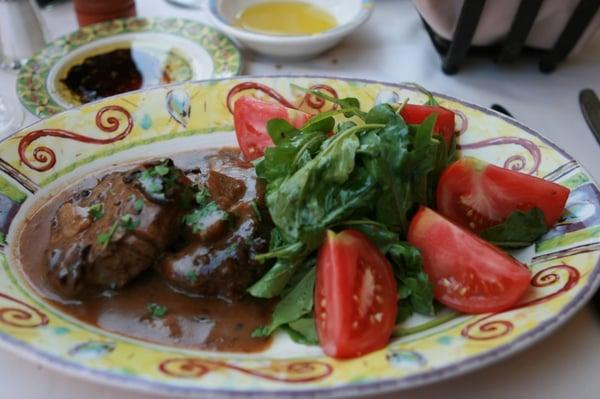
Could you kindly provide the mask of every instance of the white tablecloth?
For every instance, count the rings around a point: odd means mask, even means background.
[[[600,93],[600,36],[584,50],[563,64],[551,75],[540,74],[534,62],[525,61],[513,66],[499,66],[486,59],[471,61],[456,76],[445,76],[440,69],[440,61],[411,3],[405,0],[378,0],[372,19],[338,47],[314,60],[296,63],[275,62],[250,53],[246,54],[245,74],[314,74],[364,78],[396,82],[409,81],[418,82],[431,90],[446,93],[485,106],[499,102],[519,120],[547,136],[577,158],[598,181],[600,177],[600,148],[587,127],[578,107],[578,92],[587,86]],[[385,396],[385,398],[507,398],[597,398],[600,394],[600,324],[590,308],[585,308],[557,332],[537,345],[503,362],[468,375],[415,390]],[[129,399],[155,398],[151,395],[134,393],[100,386],[68,377],[0,350],[0,398],[46,399],[51,398],[80,399],[118,398]],[[138,14],[145,16],[178,16],[206,21],[204,11],[177,9],[160,0],[138,0]],[[42,12],[51,37],[55,38],[76,28],[76,23],[69,3]],[[0,91],[13,96],[16,75],[0,71]],[[33,123],[37,118],[27,113],[26,123]]]

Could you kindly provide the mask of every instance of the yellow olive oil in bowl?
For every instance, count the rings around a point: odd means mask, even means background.
[[[315,5],[299,1],[286,2],[280,1],[270,1],[251,5],[240,12],[236,17],[236,25],[244,29],[251,31],[273,35],[315,35],[335,28],[338,24],[335,17],[325,10]]]

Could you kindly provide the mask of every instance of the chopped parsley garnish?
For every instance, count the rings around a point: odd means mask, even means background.
[[[120,217],[121,226],[127,230],[135,230],[140,224],[140,220],[135,219],[131,214],[126,214]]]
[[[260,212],[260,210],[256,201],[252,201],[251,204],[251,206],[256,216],[258,221],[261,222],[262,220],[262,216]]]
[[[228,256],[232,256],[236,253],[238,246],[238,245],[234,243],[227,247],[227,248],[225,251],[226,255]]]
[[[147,305],[147,310],[150,314],[152,318],[163,318],[167,313],[167,308],[166,306],[162,306],[155,303],[151,303]]]
[[[102,203],[96,203],[88,208],[88,212],[91,217],[92,217],[93,221],[97,221],[98,220],[104,216],[104,212],[103,205]]]
[[[190,283],[194,284],[197,282],[198,278],[199,277],[197,272],[193,270],[190,270],[186,275],[186,277]]]
[[[202,206],[205,205],[210,196],[210,195],[209,191],[205,188],[203,188],[195,194],[195,201],[198,205]]]
[[[0,245],[5,245],[7,244],[6,237],[5,233],[4,232],[0,232]]]
[[[178,176],[175,168],[171,167],[166,164],[167,161],[164,162],[141,172],[137,175],[137,179],[141,186],[149,195],[155,199],[164,201],[166,198],[166,192],[177,183]]]
[[[160,176],[164,176],[168,175],[171,171],[171,169],[167,166],[165,164],[161,164],[159,165],[158,165],[151,169],[155,172],[153,173],[155,173]]]
[[[144,206],[144,201],[141,199],[139,198],[135,200],[134,205],[134,210],[138,213],[140,213],[142,210]]]
[[[199,209],[196,209],[183,217],[183,222],[187,225],[192,228],[193,233],[197,233],[204,230],[207,220],[208,219],[215,219],[228,220],[229,216],[227,212],[220,210],[215,202],[210,202],[205,206]]]
[[[116,231],[120,223],[116,222],[111,226],[111,227],[108,232],[101,233],[98,237],[97,239],[97,243],[103,247],[105,250],[108,245]]]

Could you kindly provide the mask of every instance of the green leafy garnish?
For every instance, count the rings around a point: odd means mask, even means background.
[[[188,280],[191,284],[195,284],[197,281],[199,277],[198,273],[196,271],[192,270],[186,274],[187,281]]]
[[[131,214],[126,214],[120,217],[120,225],[127,230],[135,230],[140,224],[140,220],[135,219]]]
[[[143,199],[139,198],[136,198],[134,202],[134,211],[139,214],[142,210],[144,206],[144,202]]]
[[[91,216],[93,221],[97,221],[98,220],[104,216],[103,204],[101,203],[96,203],[88,208],[88,212],[90,216]]]
[[[144,191],[152,198],[156,200],[162,201],[166,200],[166,192],[174,186],[178,179],[177,170],[167,164],[167,161],[163,161],[161,164],[151,167],[137,174],[136,178]]]
[[[232,256],[236,254],[238,247],[239,246],[235,243],[233,243],[226,248],[225,253],[228,256]]]
[[[0,245],[7,245],[6,236],[4,232],[0,232]]]
[[[528,246],[534,243],[537,239],[548,231],[543,212],[537,207],[526,212],[518,210],[510,214],[506,220],[502,223],[487,229],[481,232],[480,236],[486,240],[498,246],[506,248],[519,248]]]
[[[116,222],[111,226],[111,227],[108,232],[100,233],[97,239],[97,243],[105,249],[106,249],[111,240],[115,233],[120,223]]]
[[[276,146],[266,148],[264,157],[255,163],[257,175],[266,182],[265,203],[275,227],[272,231],[269,250],[254,257],[260,262],[273,260],[273,266],[247,290],[253,296],[263,298],[282,297],[274,311],[271,324],[255,331],[254,336],[265,336],[283,327],[294,340],[315,343],[312,296],[317,251],[322,244],[327,230],[356,229],[365,233],[391,262],[397,284],[402,319],[415,312],[427,315],[433,314],[433,289],[424,271],[419,251],[404,241],[410,220],[420,205],[434,206],[438,178],[453,157],[443,140],[433,132],[437,115],[432,115],[419,125],[409,126],[398,113],[398,105],[379,104],[367,112],[362,111],[357,99],[337,99],[319,91],[297,88],[334,104],[339,108],[314,116],[299,130],[283,120],[272,120],[267,125],[267,130]]]
[[[162,306],[155,303],[151,303],[147,305],[147,310],[151,317],[154,318],[162,318],[166,315],[168,310],[166,306]]]
[[[162,164],[155,166],[152,170],[155,174],[161,176],[165,176],[169,174],[171,170],[170,168],[163,164]]]
[[[197,205],[202,206],[206,205],[207,202],[210,197],[210,192],[205,188],[201,188],[195,195],[195,201]]]
[[[213,222],[216,220],[228,220],[229,216],[228,213],[218,208],[217,204],[214,201],[199,209],[195,209],[190,213],[183,216],[183,221],[187,226],[191,227],[194,234],[202,231]]]
[[[314,318],[301,318],[285,326],[286,331],[290,337],[294,342],[306,345],[319,345],[319,340],[316,331],[316,327]]]
[[[315,268],[311,268],[297,284],[294,288],[289,291],[276,306],[273,313],[271,324],[257,329],[252,334],[253,337],[264,337],[269,335],[279,327],[299,319],[310,312],[313,307],[313,295],[315,279]]]

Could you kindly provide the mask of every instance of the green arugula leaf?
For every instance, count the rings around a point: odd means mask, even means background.
[[[370,198],[373,194],[372,190],[367,190],[374,185],[360,186],[368,176],[360,175],[353,179],[349,178],[354,169],[354,156],[359,144],[355,135],[362,131],[381,128],[380,124],[374,124],[351,128],[338,134],[324,144],[321,150],[315,157],[294,173],[283,179],[277,187],[268,186],[266,201],[274,223],[281,231],[284,238],[287,242],[301,241],[306,243],[308,250],[316,249],[321,243],[327,223],[334,223],[345,213],[342,204],[364,200],[365,191]],[[336,186],[330,183],[335,182],[342,186]],[[300,238],[305,237],[307,242]],[[348,194],[348,190],[354,191]]]
[[[319,345],[319,340],[317,335],[315,322],[314,318],[302,318],[290,323],[285,326],[286,331],[290,337],[294,342],[306,345]]]
[[[284,141],[292,138],[298,134],[299,130],[297,129],[284,119],[272,119],[267,122],[267,131],[274,143],[277,145]]]
[[[335,119],[332,117],[342,112],[338,110],[321,113],[313,117],[308,121],[305,124],[302,128],[302,132],[306,133],[313,132],[319,132],[328,133],[332,131],[335,127]]]
[[[510,214],[504,222],[498,225],[489,228],[481,232],[480,236],[484,239],[498,246],[506,248],[520,248],[528,246],[534,243],[537,239],[548,231],[543,212],[538,208],[532,208],[529,212],[525,212],[518,210]]]
[[[401,301],[400,308],[402,312],[398,314],[397,319],[402,320],[414,312],[429,316],[434,314],[433,301],[433,288],[428,277],[423,270],[422,259],[419,250],[404,241],[391,246],[388,252],[388,257],[391,259],[394,266],[394,272],[398,285],[398,296]]]
[[[317,152],[323,142],[327,138],[324,132],[310,132],[295,136],[289,140],[282,141],[278,146],[266,148],[264,157],[256,164],[256,174],[269,182],[267,189],[270,190],[276,189],[286,176],[293,173],[311,159],[313,154]]]
[[[257,329],[252,334],[253,337],[264,337],[270,335],[279,327],[297,320],[301,318],[312,311],[313,306],[314,288],[316,268],[313,267],[306,273],[295,287],[286,294],[276,306],[273,313],[271,324]]]
[[[383,254],[387,254],[390,248],[394,245],[400,242],[398,234],[389,230],[385,225],[368,219],[361,219],[359,220],[349,220],[341,222],[338,226],[354,229],[359,231],[366,235],[379,249]]]
[[[278,259],[272,267],[255,283],[246,291],[253,296],[259,298],[272,298],[280,295],[299,267],[299,263],[296,261],[288,261],[284,259]]]

